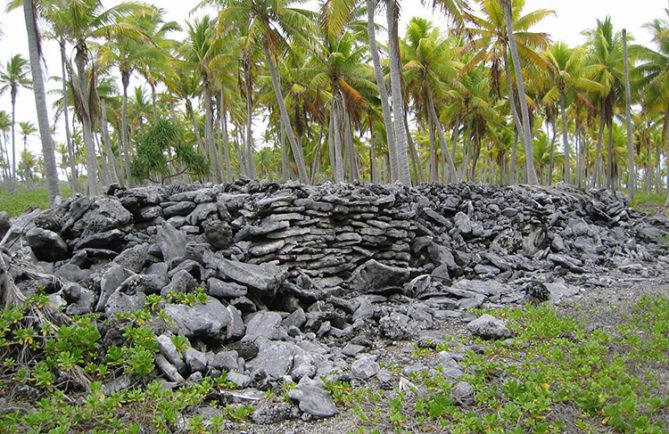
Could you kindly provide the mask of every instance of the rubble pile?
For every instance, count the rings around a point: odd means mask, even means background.
[[[246,180],[227,185],[155,186],[131,189],[111,188],[106,196],[72,198],[52,210],[30,212],[13,220],[4,241],[4,255],[9,264],[31,263],[40,273],[21,273],[21,267],[9,267],[16,285],[28,296],[41,289],[48,294],[50,302],[72,316],[100,311],[108,318],[144,308],[149,295],[161,294],[167,322],[155,327],[160,350],[155,363],[166,379],[177,384],[227,372],[227,379],[242,388],[264,389],[288,380],[299,384],[291,393],[300,410],[259,408],[253,418],[265,423],[271,415],[325,417],[337,411],[320,380],[332,376],[361,380],[389,377],[369,353],[375,338],[398,339],[418,338],[438,321],[466,316],[465,309],[535,301],[556,300],[595,285],[606,286],[622,276],[633,280],[660,274],[669,262],[665,242],[669,227],[665,219],[648,217],[629,209],[623,197],[604,190],[583,191],[568,187],[549,188],[522,186],[505,187],[469,184],[416,186],[336,185],[309,186]],[[197,292],[200,287],[207,297],[195,304],[179,303],[175,294]],[[192,346],[183,353],[176,350],[170,335],[185,335]]]

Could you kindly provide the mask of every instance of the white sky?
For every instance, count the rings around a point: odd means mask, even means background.
[[[666,17],[664,10],[669,6],[669,0],[526,0],[526,10],[534,10],[543,8],[555,10],[556,15],[549,17],[533,30],[549,33],[554,41],[561,40],[573,45],[582,44],[585,38],[580,33],[585,29],[594,27],[596,18],[602,19],[607,15],[611,16],[616,29],[627,28],[628,32],[641,44],[651,44],[648,32],[642,28],[643,24],[657,18]],[[5,1],[0,0],[3,5],[0,14],[0,27],[5,35],[0,41],[0,62],[4,68],[8,59],[18,52],[28,59],[26,34],[22,8],[7,14],[4,10]],[[149,0],[148,2],[167,10],[167,19],[183,23],[188,17],[189,12],[200,0]],[[419,15],[431,19],[438,24],[443,24],[443,20],[415,0],[402,0],[402,30],[411,17]],[[29,120],[36,124],[36,120],[33,95],[30,91],[23,89],[19,91],[16,116],[17,122]],[[60,68],[58,48],[55,43],[46,41],[44,45],[45,56],[49,75],[60,75]],[[0,95],[0,110],[11,111],[9,93]],[[37,137],[30,139],[32,150],[37,153],[40,149]],[[58,126],[57,141],[63,141],[62,120]],[[119,0],[102,0],[107,7],[120,2]],[[53,82],[47,82],[47,89],[53,89],[58,86]],[[384,23],[384,17],[378,16],[377,22]],[[135,79],[131,84],[131,88],[140,83]]]

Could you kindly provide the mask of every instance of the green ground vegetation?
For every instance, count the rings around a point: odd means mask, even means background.
[[[32,208],[36,208],[45,209],[49,208],[48,190],[44,187],[37,187],[31,190],[24,187],[18,187],[16,196],[10,194],[4,189],[0,189],[0,211],[6,212],[12,217],[17,216]],[[61,185],[61,194],[63,198],[71,197],[71,190],[67,187]]]
[[[669,358],[669,297],[644,297],[612,325],[599,327],[563,313],[549,305],[497,310],[491,313],[506,320],[516,337],[505,341],[486,341],[464,337],[463,343],[478,344],[478,352],[467,352],[461,364],[467,374],[462,378],[476,389],[472,405],[458,406],[450,396],[454,384],[438,371],[432,375],[426,371],[409,375],[402,387],[386,391],[370,385],[357,387],[347,381],[326,382],[325,386],[341,410],[356,418],[357,432],[434,432],[471,433],[555,433],[568,432],[667,433],[669,402],[666,362]],[[154,358],[158,351],[155,330],[169,321],[163,310],[165,300],[157,295],[147,299],[145,309],[105,319],[96,314],[74,318],[57,328],[35,319],[48,303],[47,296],[39,293],[22,306],[0,311],[0,426],[3,432],[188,432],[224,432],[230,422],[241,428],[247,424],[255,406],[242,404],[228,405],[220,403],[217,392],[235,387],[225,375],[175,389],[166,388],[155,369]],[[418,360],[432,360],[439,351],[451,349],[458,339],[452,337],[432,349],[417,349],[411,356]],[[265,392],[268,400],[286,400],[290,385]],[[108,387],[113,378],[128,378],[131,386],[118,390]],[[208,420],[197,410],[206,406],[218,408],[217,417]],[[124,331],[111,345],[102,334],[111,328]],[[191,345],[185,337],[174,337],[174,343],[181,351]],[[178,299],[173,293],[168,298],[179,303],[196,304],[200,297]],[[392,373],[401,373],[402,366],[381,362]]]
[[[483,349],[481,353],[468,352],[462,363],[468,373],[461,379],[473,385],[475,390],[474,404],[467,406],[457,406],[450,394],[455,384],[439,374],[431,375],[426,371],[417,373],[409,378],[415,388],[411,390],[370,393],[338,392],[344,396],[340,400],[353,409],[363,427],[358,432],[436,432],[467,433],[560,433],[565,432],[666,433],[669,428],[669,401],[666,366],[669,355],[669,298],[646,298],[642,299],[615,328],[589,330],[585,323],[572,317],[560,315],[555,308],[547,305],[489,312],[506,320],[517,336],[508,342],[477,340]],[[430,357],[422,349],[414,353],[414,357]],[[448,345],[440,345],[433,351],[448,350]]]

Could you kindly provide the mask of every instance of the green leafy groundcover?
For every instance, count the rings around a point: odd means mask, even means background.
[[[372,394],[355,394],[359,398],[348,401],[364,426],[358,432],[386,432],[380,426],[393,426],[396,432],[404,432],[407,425],[415,432],[492,433],[549,433],[576,432],[665,433],[669,431],[669,397],[667,393],[667,361],[669,357],[669,299],[644,297],[616,327],[609,330],[599,329],[589,332],[584,324],[571,317],[561,316],[554,307],[547,305],[495,311],[494,315],[505,318],[517,334],[513,341],[501,342],[478,341],[486,350],[481,354],[468,352],[462,364],[471,372],[462,379],[475,387],[475,401],[472,406],[458,407],[450,395],[453,384],[441,375],[431,376],[426,372],[416,374],[410,379],[416,390],[390,392],[384,396],[376,396],[376,402],[388,402],[388,412],[369,410],[375,406],[368,397]],[[423,350],[418,350],[419,355],[426,356]],[[448,349],[444,345],[436,351]]]
[[[6,189],[0,189],[0,211],[6,212],[12,217],[18,216],[31,208],[49,209],[48,193],[46,188],[42,187],[37,187],[33,190],[29,190],[23,187],[18,187],[16,195],[12,195]],[[60,190],[62,197],[66,198],[71,196],[71,191],[69,187],[61,185]]]
[[[494,311],[496,316],[506,319],[517,337],[504,343],[477,341],[486,350],[481,353],[468,352],[462,363],[469,373],[463,378],[476,388],[473,405],[460,407],[449,397],[453,384],[439,374],[418,373],[408,379],[417,388],[386,391],[369,386],[355,389],[349,382],[325,383],[340,409],[357,417],[358,432],[403,432],[409,428],[414,432],[490,433],[630,432],[665,433],[669,406],[665,380],[669,350],[669,302],[668,298],[643,298],[615,328],[588,330],[582,322],[561,314],[550,305]],[[0,413],[2,432],[175,432],[224,432],[226,422],[246,423],[254,407],[249,405],[220,406],[209,399],[213,390],[232,387],[225,375],[173,390],[165,390],[154,369],[154,357],[158,349],[151,322],[166,320],[161,297],[153,296],[141,311],[104,320],[94,315],[80,317],[57,329],[46,323],[38,324],[30,315],[47,304],[45,295],[37,295],[24,306],[0,311],[0,399],[4,400]],[[120,345],[103,347],[100,329],[119,321],[125,331]],[[134,384],[127,390],[107,393],[102,384],[126,374]],[[207,423],[197,412],[198,406],[218,406],[219,414]],[[266,399],[286,399],[287,388],[266,392]],[[433,357],[432,352],[447,349],[445,343],[433,350],[416,350],[415,357]],[[197,294],[185,300],[171,294],[171,301],[193,304],[199,302]],[[176,348],[185,349],[189,344],[184,338],[174,337]],[[385,366],[396,373],[403,367]]]

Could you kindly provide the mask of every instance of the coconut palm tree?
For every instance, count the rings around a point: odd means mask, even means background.
[[[10,160],[8,150],[8,134],[11,130],[12,125],[10,116],[7,112],[0,110],[0,159],[2,160],[3,180],[8,185],[11,181],[11,177]]]
[[[442,37],[438,29],[434,28],[431,23],[422,18],[414,18],[408,26],[406,39],[402,45],[402,52],[405,62],[403,70],[407,88],[413,90],[414,98],[418,111],[425,114],[430,131],[437,130],[448,174],[444,181],[457,179],[455,165],[447,144],[443,127],[436,110],[435,99],[441,100],[445,98],[449,90],[448,83],[459,84],[455,78],[462,64],[454,60],[456,51],[460,48],[451,41]],[[434,134],[430,134],[430,181],[437,181],[438,176],[437,163],[437,154],[434,142]]]
[[[42,145],[42,154],[46,175],[48,195],[51,204],[57,202],[60,195],[59,190],[57,167],[56,162],[54,144],[49,125],[49,120],[47,108],[46,95],[41,66],[42,56],[40,36],[37,26],[37,22],[36,10],[37,6],[35,0],[23,0],[23,7],[28,39],[29,53],[33,85],[33,90],[40,134]]]
[[[28,69],[29,65],[27,60],[19,54],[16,54],[8,61],[5,68],[0,70],[0,94],[9,91],[12,109],[11,116],[11,144],[12,148],[10,184],[9,185],[11,194],[16,194],[16,151],[15,128],[16,124],[15,115],[16,103],[18,92],[21,87],[30,88],[32,83],[30,77]]]
[[[595,94],[600,110],[600,128],[598,136],[592,186],[599,184],[604,127],[609,130],[607,176],[607,187],[612,188],[614,184],[613,175],[613,134],[612,134],[614,111],[623,94],[624,84],[624,57],[622,39],[622,32],[615,32],[610,15],[603,20],[598,20],[595,28],[583,32],[588,38],[589,57],[588,62],[598,70],[592,79],[600,85],[601,91]]]
[[[95,109],[96,97],[90,93],[96,88],[97,74],[97,66],[90,56],[90,45],[92,41],[101,38],[111,40],[121,35],[125,35],[142,40],[145,36],[140,29],[128,22],[123,22],[122,19],[133,14],[153,14],[153,8],[136,3],[121,3],[106,10],[99,0],[79,0],[67,2],[61,7],[51,9],[45,18],[50,21],[58,24],[59,31],[65,36],[65,40],[74,45],[74,69],[67,64],[75,99],[75,107],[82,126],[86,158],[87,182],[89,196],[98,194],[98,174],[97,161],[93,135],[93,124],[96,118]]]
[[[27,145],[28,137],[34,135],[37,131],[36,126],[31,122],[27,121],[23,121],[19,123],[20,134],[22,135],[24,145],[22,154],[23,166],[24,171],[23,174],[24,181],[27,183],[29,189],[32,190],[33,186],[32,181],[32,169],[31,165],[27,164],[26,165],[27,159],[25,158],[32,154],[29,153]]]
[[[628,191],[628,195],[630,199],[634,197],[636,189],[635,150],[633,143],[633,133],[631,117],[631,108],[632,102],[629,57],[627,38],[628,40],[626,28],[622,30],[624,61],[625,100],[625,117],[626,133],[628,157],[628,179],[627,183]]]
[[[304,183],[309,183],[303,153],[297,141],[284,100],[281,85],[280,70],[277,66],[277,59],[291,49],[289,44],[307,43],[308,36],[314,34],[314,24],[315,14],[309,11],[291,6],[295,2],[288,0],[220,0],[215,2],[223,6],[218,18],[218,27],[222,34],[237,26],[246,26],[247,37],[247,43],[253,45],[259,44],[263,49],[265,63],[270,73],[272,84],[282,123],[295,160],[300,181]],[[212,3],[211,0],[203,3]]]
[[[644,109],[651,113],[662,114],[662,130],[666,152],[665,156],[669,156],[669,10],[667,10],[668,19],[656,19],[646,24],[645,28],[651,32],[655,49],[638,46],[631,47],[632,53],[642,61],[636,69],[640,76],[639,84],[644,90]],[[669,170],[667,171],[666,185],[669,192]],[[669,207],[669,194],[665,205]]]
[[[523,73],[527,73],[530,68],[547,69],[548,63],[538,50],[545,50],[550,42],[546,33],[532,32],[529,29],[554,12],[550,10],[542,9],[523,14],[525,0],[479,0],[482,16],[468,15],[473,25],[466,28],[465,32],[472,35],[472,40],[466,45],[465,50],[476,52],[468,63],[467,69],[479,63],[485,63],[490,69],[492,88],[497,95],[501,95],[502,73],[506,76],[508,98],[513,120],[524,148],[526,155],[532,155],[532,128],[530,122]],[[526,158],[526,170],[529,184],[537,184],[537,179],[532,158]],[[521,68],[521,59],[526,68]]]
[[[550,64],[548,75],[551,86],[543,97],[544,104],[552,104],[558,101],[560,112],[563,148],[565,160],[564,182],[571,183],[570,166],[571,152],[568,141],[568,126],[566,114],[568,103],[574,100],[577,92],[598,92],[601,88],[600,84],[588,78],[596,72],[596,67],[585,65],[586,51],[585,47],[570,48],[565,42],[555,42],[545,54]]]
[[[121,143],[123,151],[125,171],[125,184],[131,184],[130,162],[130,150],[128,124],[127,118],[128,90],[131,76],[136,71],[147,71],[147,75],[152,79],[156,76],[148,70],[158,70],[167,62],[169,55],[163,47],[165,36],[168,32],[181,29],[175,22],[164,23],[162,18],[164,11],[155,7],[149,12],[133,14],[124,17],[118,21],[118,25],[127,25],[140,31],[144,35],[139,41],[134,33],[130,35],[122,32],[117,33],[113,39],[100,47],[100,63],[114,65],[118,68],[121,78],[122,88],[121,135]],[[155,81],[148,81],[152,89],[154,119],[157,115],[155,104]]]
[[[186,42],[180,47],[179,52],[191,68],[199,75],[201,83],[201,99],[203,103],[205,115],[205,136],[204,141],[207,155],[213,167],[214,175],[218,182],[223,182],[223,174],[220,153],[215,144],[214,135],[214,121],[212,100],[214,89],[213,65],[220,62],[223,55],[223,40],[217,37],[214,31],[213,22],[206,16],[200,20],[196,20],[192,23],[187,23],[188,35]]]
[[[336,38],[325,35],[323,44],[310,65],[316,73],[309,84],[310,89],[329,89],[331,102],[330,107],[329,146],[332,166],[336,182],[344,182],[346,163],[343,156],[347,154],[349,162],[349,181],[355,181],[359,180],[358,166],[355,153],[352,134],[353,124],[351,120],[359,117],[362,111],[370,104],[370,99],[376,94],[377,89],[373,79],[373,72],[365,62],[367,47],[356,44],[354,34],[347,32]],[[314,100],[319,96],[313,94]],[[319,112],[314,115],[319,116]]]

